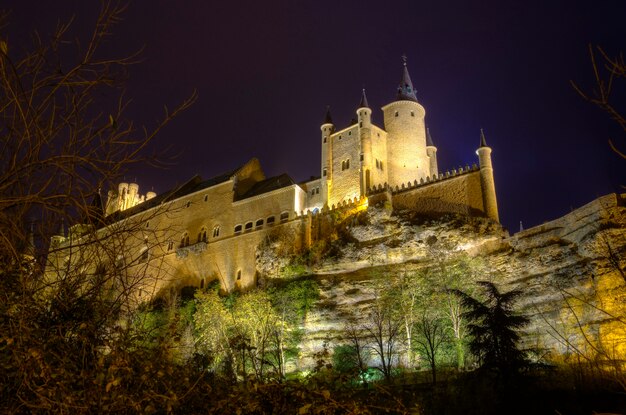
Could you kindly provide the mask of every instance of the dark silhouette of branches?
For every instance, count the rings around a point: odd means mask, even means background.
[[[617,84],[626,80],[626,64],[622,54],[613,57],[608,54],[602,47],[589,45],[589,53],[594,76],[595,86],[592,91],[585,91],[576,84],[575,82],[571,81],[573,88],[585,99],[603,110],[626,132],[626,115],[619,106],[620,99],[615,97],[615,93],[618,89]],[[626,152],[618,147],[618,145],[611,139],[609,139],[609,144],[612,150],[621,157],[626,159]]]
[[[469,321],[468,330],[472,338],[469,345],[471,351],[478,359],[482,367],[495,369],[506,376],[519,369],[525,363],[524,352],[517,348],[520,337],[518,331],[529,323],[529,319],[524,316],[516,315],[513,310],[514,303],[523,293],[519,290],[513,290],[502,294],[492,282],[484,281],[476,282],[483,290],[485,297],[484,301],[474,298],[459,290],[454,291],[461,299],[467,311],[463,314]]]
[[[109,187],[130,165],[153,160],[148,151],[157,132],[195,100],[195,94],[172,111],[166,110],[161,120],[151,129],[137,127],[123,115],[129,101],[124,97],[123,84],[128,66],[137,62],[137,54],[114,58],[101,56],[101,42],[111,34],[126,8],[117,1],[103,1],[91,34],[85,43],[72,40],[72,22],[59,24],[51,37],[43,38],[36,34],[31,48],[11,44],[0,34],[0,364],[0,412],[99,413],[113,411],[124,412],[131,408],[141,412],[145,397],[164,406],[171,405],[172,387],[155,374],[166,369],[168,348],[149,348],[142,344],[142,333],[120,322],[129,320],[128,313],[147,297],[159,278],[161,239],[169,230],[146,231],[144,221],[163,213],[163,206],[105,226],[99,189]],[[49,243],[51,235],[59,235],[61,224],[77,223],[66,236]],[[38,218],[30,236],[27,225],[32,215]],[[183,381],[177,395],[188,391]],[[49,251],[45,261],[39,253]],[[0,30],[4,30],[6,21],[0,21]],[[154,362],[146,367],[138,362]],[[8,15],[0,12],[0,20]]]

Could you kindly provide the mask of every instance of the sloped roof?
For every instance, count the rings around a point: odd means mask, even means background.
[[[245,199],[262,194],[266,193],[282,188],[290,186],[296,184],[289,175],[285,174],[281,174],[281,175],[269,178],[256,183],[247,191],[236,200],[241,200]]]
[[[125,218],[129,217],[157,206],[163,203],[178,199],[187,195],[225,182],[232,179],[240,170],[250,162],[249,161],[238,168],[211,178],[204,181],[199,175],[193,176],[190,180],[175,188],[158,195],[131,208],[121,211],[117,211],[106,217],[106,222],[110,224]]]

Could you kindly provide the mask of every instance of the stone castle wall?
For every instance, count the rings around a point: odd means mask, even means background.
[[[483,204],[480,170],[475,166],[471,168],[467,166],[466,168],[443,173],[431,179],[409,182],[400,186],[391,187],[385,184],[369,190],[368,197],[372,205],[384,201],[390,202],[395,210],[408,210],[422,214],[456,213],[471,216],[486,216]]]
[[[328,204],[330,206],[347,199],[360,198],[360,155],[361,147],[358,126],[356,123],[355,125],[335,133],[331,136],[330,145],[332,145],[332,174],[330,184]],[[349,168],[342,169],[342,164],[349,160]]]

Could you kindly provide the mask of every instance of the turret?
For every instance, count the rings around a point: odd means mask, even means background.
[[[432,138],[430,134],[429,128],[426,129],[426,151],[429,159],[430,173],[430,177],[438,175],[437,154],[436,156],[437,149],[433,142]]]
[[[138,204],[140,200],[139,191],[139,185],[136,183],[130,183],[128,192],[129,194],[127,205],[126,207],[127,209],[133,207],[137,204]]]
[[[128,183],[123,182],[118,184],[118,208],[115,210],[125,210],[126,208],[126,202],[128,195]]]
[[[480,173],[484,210],[487,217],[499,222],[499,219],[493,172],[491,157],[492,149],[487,146],[485,136],[482,128],[480,131],[480,146],[477,151],[479,159]]]
[[[356,112],[358,118],[360,143],[361,151],[360,155],[361,171],[361,190],[360,194],[365,195],[367,191],[372,185],[371,180],[372,158],[372,144],[371,117],[372,111],[368,104],[367,97],[363,88],[360,102]]]
[[[424,121],[425,115],[425,109],[418,103],[406,63],[407,58],[403,57],[403,68],[401,80],[397,92],[397,100],[383,107],[385,129],[387,133],[387,152],[388,180],[390,185],[395,186],[430,176],[430,163],[426,148],[426,134]]]
[[[329,196],[329,185],[332,179],[332,140],[331,135],[334,131],[334,126],[330,112],[330,108],[328,106],[327,108],[324,121],[320,128],[321,128],[322,153],[321,160],[321,177],[320,181],[324,205],[328,202]]]

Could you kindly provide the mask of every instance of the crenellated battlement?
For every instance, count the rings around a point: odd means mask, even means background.
[[[457,169],[453,169],[437,175],[429,176],[420,179],[419,181],[415,180],[412,182],[403,183],[399,186],[392,187],[387,183],[380,184],[371,188],[368,188],[366,194],[369,196],[387,192],[391,192],[393,195],[436,183],[443,181],[473,172],[476,172],[480,170],[478,166],[474,163],[471,167],[467,164],[465,167],[461,166]]]

